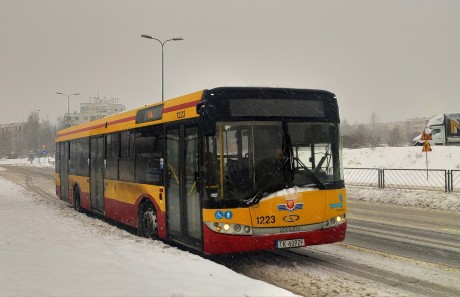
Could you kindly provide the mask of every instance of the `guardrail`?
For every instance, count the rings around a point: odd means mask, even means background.
[[[361,187],[395,188],[398,189],[418,189],[449,192],[460,192],[460,170],[412,169],[389,169],[367,168],[344,168],[344,175],[346,185]]]

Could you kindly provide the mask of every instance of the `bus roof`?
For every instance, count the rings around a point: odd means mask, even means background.
[[[202,90],[182,96],[138,108],[109,116],[58,131],[56,137],[56,142],[60,142],[75,139],[120,131],[173,121],[197,117],[196,104],[203,100],[207,100],[221,106],[227,98],[261,98],[265,99],[278,98],[300,98],[310,100],[311,98],[324,97],[329,98],[332,104],[336,104],[335,94],[324,90],[306,89],[282,88],[258,87],[219,87],[206,90]],[[330,117],[338,119],[338,110]],[[156,113],[159,117],[154,117]]]

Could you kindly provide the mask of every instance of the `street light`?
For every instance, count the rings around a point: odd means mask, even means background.
[[[148,35],[143,34],[141,37],[158,41],[161,45],[162,49],[162,103],[164,100],[164,45],[169,41],[180,41],[185,39],[178,37],[170,39],[169,39],[163,42],[158,39]]]
[[[63,95],[67,97],[67,119],[69,123],[69,126],[71,126],[70,122],[69,109],[69,100],[71,96],[76,95],[80,95],[80,93],[76,93],[68,95],[60,92],[56,92],[56,94],[61,95]]]

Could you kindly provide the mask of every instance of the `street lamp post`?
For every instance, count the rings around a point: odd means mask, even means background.
[[[169,41],[180,41],[185,39],[178,37],[166,40],[163,42],[158,39],[148,35],[143,34],[141,37],[158,41],[161,45],[162,51],[162,103],[164,100],[164,45]]]
[[[56,92],[56,94],[61,95],[63,95],[67,97],[67,120],[69,124],[69,128],[71,126],[70,122],[69,107],[69,103],[70,97],[76,95],[74,96],[79,95],[80,95],[80,93],[76,93],[68,95],[64,93],[58,92]]]

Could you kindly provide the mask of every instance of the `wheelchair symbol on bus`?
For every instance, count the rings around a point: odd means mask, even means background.
[[[219,220],[223,218],[224,215],[222,211],[221,210],[217,210],[215,213],[215,218]]]
[[[223,218],[227,219],[231,219],[233,217],[233,213],[229,210],[228,210],[224,212],[220,210],[217,210],[215,213],[215,218],[219,220],[223,219]]]

